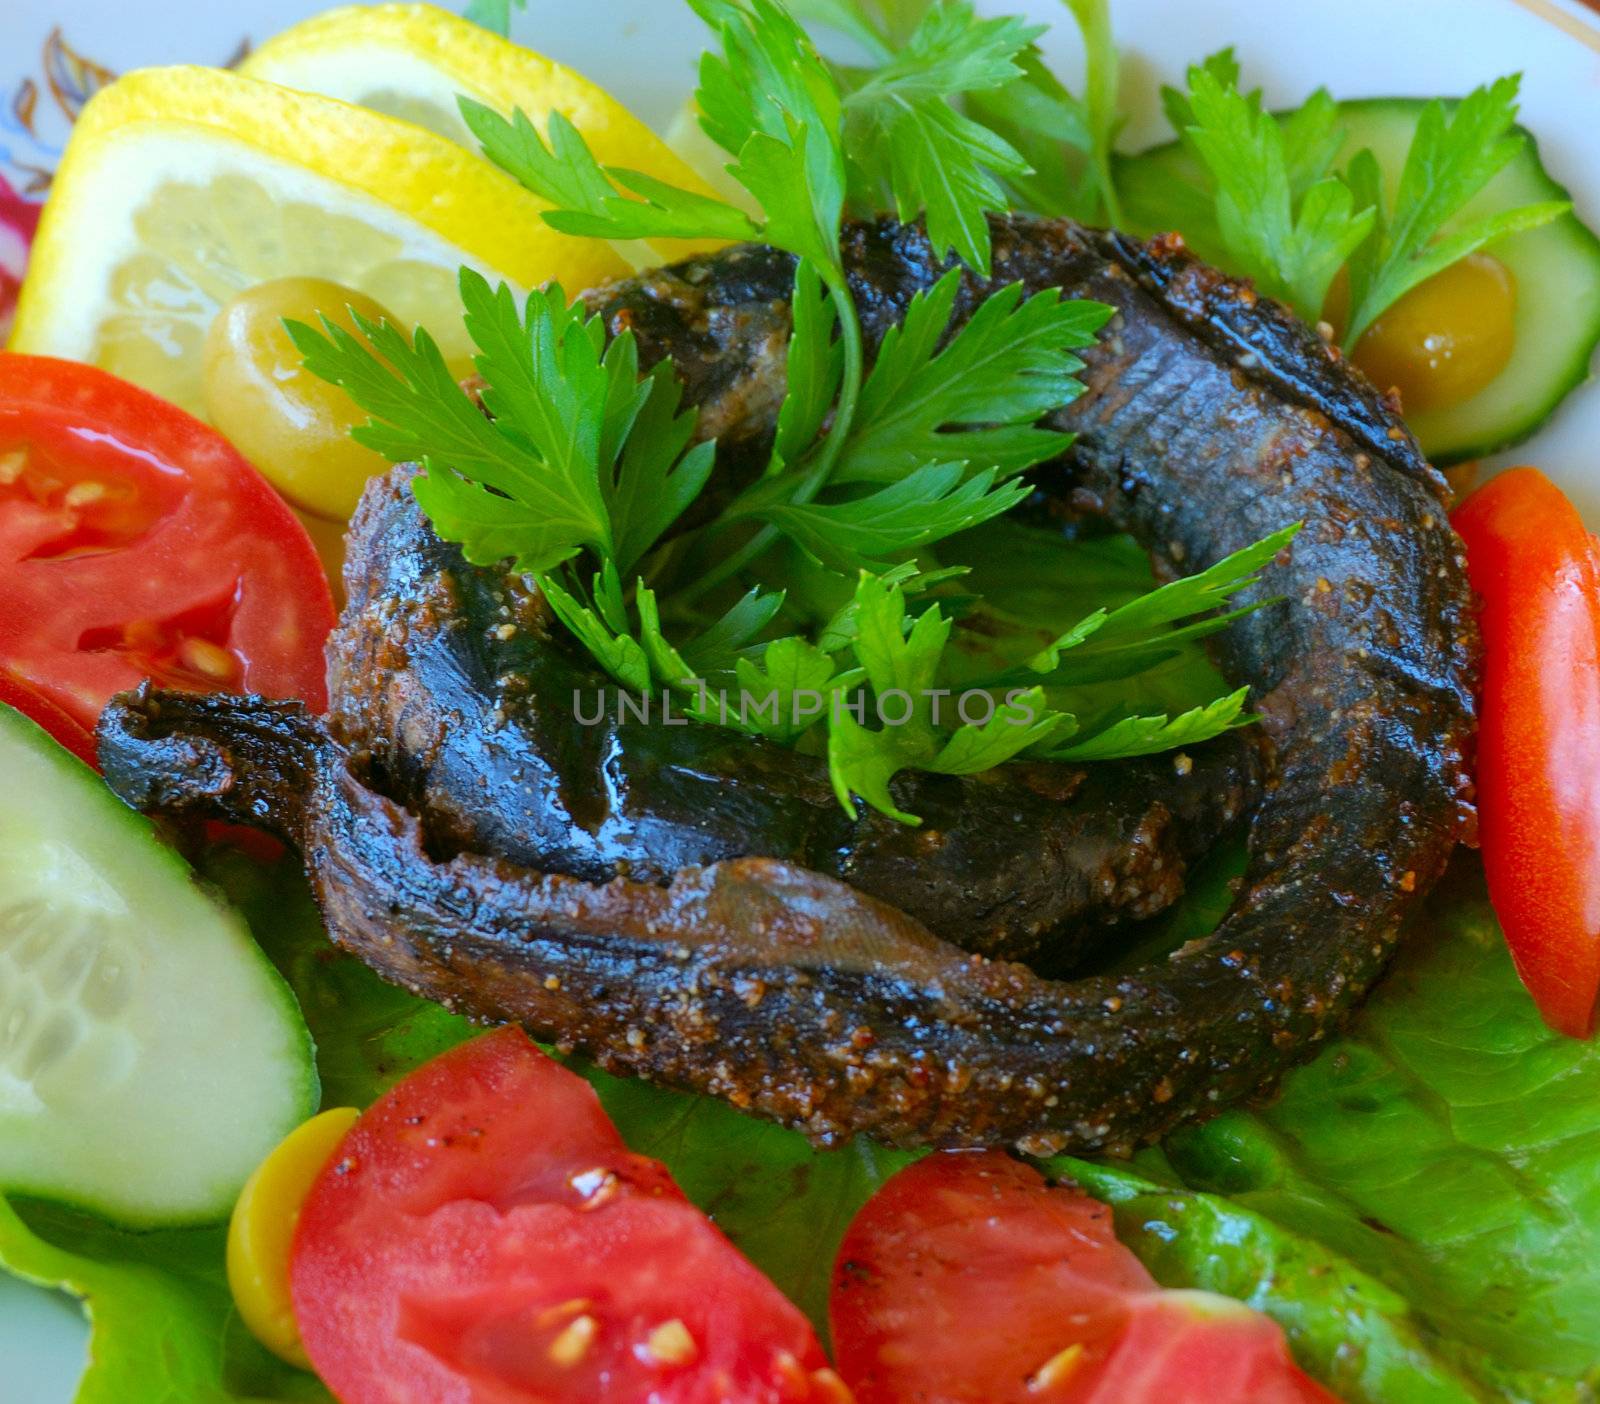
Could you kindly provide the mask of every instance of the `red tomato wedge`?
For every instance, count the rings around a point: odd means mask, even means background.
[[[33,688],[0,669],[0,702],[21,712],[33,721],[62,746],[92,767],[98,768],[96,741],[91,732]]]
[[[1518,468],[1503,473],[1469,496],[1451,519],[1467,545],[1470,582],[1479,598],[1484,651],[1477,775],[1480,841],[1492,901],[1520,975],[1548,1024],[1578,1038],[1593,1033],[1600,996],[1600,547],[1560,489],[1534,468]]]
[[[860,1404],[1248,1404],[1337,1404],[1293,1363],[1278,1325],[1237,1302],[1205,1293],[1162,1291],[1132,1252],[1114,1237],[1110,1209],[1077,1190],[1050,1186],[1038,1172],[1000,1152],[932,1154],[894,1175],[869,1201],[846,1232],[835,1267],[829,1312],[838,1367]]]
[[[0,353],[0,664],[85,727],[93,727],[107,698],[150,677],[165,686],[301,698],[318,711],[326,704],[322,647],[333,620],[331,597],[315,551],[290,509],[220,435],[168,403],[92,366]]]
[[[312,1364],[343,1404],[844,1404],[848,1397],[803,1315],[681,1193],[662,1164],[629,1152],[587,1083],[539,1051],[521,1030],[509,1027],[478,1038],[428,1063],[397,1085],[358,1121],[314,1186],[301,1213],[291,1257],[292,1299],[301,1334]]]

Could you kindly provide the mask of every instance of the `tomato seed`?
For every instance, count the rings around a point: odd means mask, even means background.
[[[854,1404],[854,1395],[839,1374],[830,1367],[813,1372],[812,1381],[817,1388],[820,1404]]]
[[[219,646],[207,640],[191,636],[183,639],[178,648],[178,656],[183,665],[204,676],[220,682],[231,679],[235,670],[235,662],[231,654]]]
[[[698,1357],[698,1348],[690,1332],[681,1320],[675,1318],[661,1324],[652,1330],[641,1349],[641,1358],[665,1365],[678,1366],[690,1364]]]
[[[1086,1353],[1083,1343],[1075,1343],[1063,1349],[1043,1364],[1028,1381],[1029,1392],[1041,1393],[1065,1382],[1078,1370]]]
[[[550,1344],[547,1353],[552,1362],[564,1368],[570,1368],[580,1363],[590,1349],[599,1330],[599,1322],[591,1315],[580,1315],[570,1322]]]
[[[105,484],[86,479],[75,484],[64,493],[62,501],[66,507],[75,509],[93,504],[107,496],[108,490]]]

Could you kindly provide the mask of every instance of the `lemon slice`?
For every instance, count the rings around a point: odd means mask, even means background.
[[[326,278],[369,294],[408,325],[428,326],[453,364],[465,365],[469,350],[455,284],[463,263],[523,289],[554,278],[575,292],[628,270],[604,242],[563,237],[538,218],[545,205],[502,172],[432,133],[359,107],[210,69],[179,67],[135,72],[102,90],[82,112],[57,174],[18,309],[11,349],[93,362],[203,416],[202,353],[205,336],[220,306],[246,287],[290,275]]]
[[[601,164],[631,168],[673,185],[709,196],[718,193],[695,169],[609,94],[576,72],[429,3],[340,7],[305,21],[264,44],[243,62],[240,71],[253,77],[351,102],[419,125],[477,152],[479,145],[459,115],[456,96],[463,94],[506,115],[520,107],[543,133],[551,113],[558,110],[578,128]],[[657,254],[670,258],[716,246],[710,242],[651,241]]]

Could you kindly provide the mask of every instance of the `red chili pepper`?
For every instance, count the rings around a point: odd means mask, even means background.
[[[1454,524],[1467,544],[1470,581],[1481,600],[1484,665],[1478,768],[1481,843],[1491,897],[1520,975],[1549,1025],[1571,1036],[1586,1037],[1594,1030],[1600,983],[1600,543],[1586,529],[1573,505],[1541,472],[1519,467],[1495,478],[1468,498],[1454,515]]]

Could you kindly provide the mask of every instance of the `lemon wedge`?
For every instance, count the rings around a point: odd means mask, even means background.
[[[466,366],[469,350],[455,284],[463,263],[523,289],[555,278],[574,293],[628,269],[606,243],[561,236],[538,218],[545,205],[504,173],[436,134],[356,106],[211,69],[179,67],[134,72],[97,93],[78,119],[43,216],[10,343],[13,350],[92,362],[204,416],[202,359],[205,337],[219,308],[246,287],[288,276],[322,277],[363,292],[391,310],[404,325],[426,325],[452,364]]]
[[[243,62],[240,71],[252,77],[348,101],[417,124],[477,152],[478,144],[458,113],[457,96],[463,94],[505,115],[520,107],[543,134],[551,113],[557,110],[574,123],[601,164],[630,168],[681,188],[712,196],[717,190],[622,104],[578,73],[432,4],[347,5],[312,18],[269,40]],[[669,259],[716,246],[709,242],[652,240],[656,254]]]

